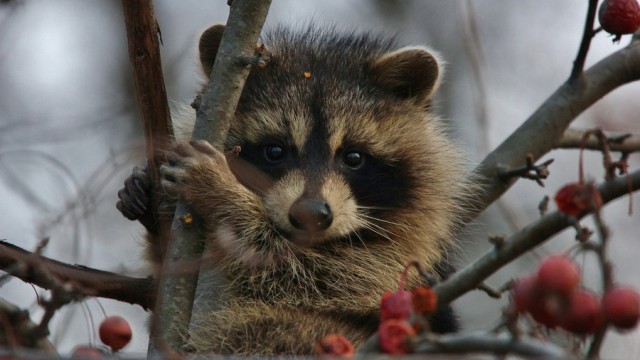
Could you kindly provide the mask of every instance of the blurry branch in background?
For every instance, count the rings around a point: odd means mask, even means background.
[[[516,179],[501,179],[500,174],[506,169],[521,167],[529,153],[535,162],[557,146],[571,123],[577,116],[607,94],[620,86],[640,79],[640,33],[636,33],[628,46],[610,55],[588,69],[583,76],[572,82],[567,82],[558,88],[531,116],[476,167],[475,174],[486,186],[477,192],[471,202],[478,205],[468,212],[467,218],[474,218],[497,199],[513,185]]]
[[[613,151],[625,153],[640,152],[640,134],[636,133],[609,132],[605,132],[609,149]],[[570,128],[565,131],[563,136],[557,143],[556,148],[563,149],[580,149],[583,142],[584,133],[588,130]],[[589,137],[584,144],[584,149],[597,150],[602,150],[602,145],[596,137]]]

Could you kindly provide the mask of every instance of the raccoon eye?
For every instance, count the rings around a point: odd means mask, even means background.
[[[365,157],[363,153],[356,151],[347,151],[343,156],[343,162],[345,165],[353,170],[355,170],[359,169],[363,166],[365,161]]]
[[[282,146],[278,145],[267,145],[264,149],[264,156],[267,161],[271,163],[277,163],[285,159],[285,150]]]

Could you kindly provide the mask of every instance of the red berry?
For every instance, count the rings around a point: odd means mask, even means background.
[[[570,183],[559,189],[554,198],[555,203],[560,211],[568,215],[574,216],[578,216],[590,211],[600,208],[602,204],[602,199],[598,190],[591,185],[576,183]]]
[[[341,335],[337,334],[331,334],[326,336],[316,344],[316,353],[319,355],[329,355],[333,357],[352,357],[355,355],[355,351],[353,345],[348,339]]]
[[[549,292],[563,296],[567,296],[576,289],[580,282],[580,274],[578,266],[570,259],[561,255],[554,255],[544,259],[539,266],[536,283],[539,288],[544,292]]]
[[[622,34],[630,34],[640,29],[640,6],[637,0],[606,0],[601,4],[598,15],[599,21],[604,30],[611,34],[616,35],[614,41],[619,39]]]
[[[388,291],[383,295],[381,303],[381,323],[389,319],[396,319],[407,320],[410,316],[413,309],[412,298],[411,292],[403,290],[399,290],[395,292]]]
[[[437,296],[435,292],[430,288],[424,287],[418,287],[413,291],[412,298],[413,307],[416,312],[423,314],[427,314],[431,313],[435,311],[437,307]]]
[[[604,324],[604,317],[601,304],[599,298],[595,293],[580,289],[575,291],[569,299],[568,306],[561,323],[561,327],[576,334],[592,334],[601,329]]]
[[[106,358],[103,351],[97,348],[87,345],[79,345],[73,349],[71,355],[71,359],[97,360]]]
[[[529,276],[524,278],[514,280],[511,288],[511,292],[514,305],[519,313],[523,313],[529,311],[529,303],[531,299],[535,296],[536,288],[536,280],[537,280],[535,276]]]
[[[621,287],[616,287],[606,292],[603,298],[603,308],[605,317],[612,325],[621,330],[627,330],[635,328],[640,317],[640,295],[635,290],[628,287]]]
[[[563,314],[567,301],[565,297],[550,293],[539,293],[537,292],[527,301],[528,311],[536,322],[550,328],[554,328],[560,324],[560,320]]]
[[[104,344],[110,347],[114,352],[120,350],[129,343],[132,337],[132,330],[127,320],[119,316],[108,316],[101,324],[99,328],[99,337]]]
[[[391,319],[384,321],[380,324],[378,333],[380,350],[385,353],[395,355],[411,353],[411,347],[408,340],[416,334],[414,329],[406,320],[394,319]]]

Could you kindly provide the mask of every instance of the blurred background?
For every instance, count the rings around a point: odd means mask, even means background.
[[[0,238],[32,251],[41,238],[51,238],[44,254],[59,260],[137,276],[144,275],[140,259],[143,227],[123,218],[116,209],[117,192],[134,165],[144,164],[143,143],[133,88],[121,2],[114,0],[0,0]],[[584,0],[483,0],[416,1],[400,0],[274,0],[266,27],[279,23],[300,24],[311,20],[339,28],[397,34],[406,44],[425,44],[440,52],[447,63],[446,79],[438,98],[438,107],[450,123],[452,135],[468,155],[470,169],[532,113],[568,77],[580,40],[588,2]],[[157,0],[154,7],[162,33],[162,56],[168,95],[173,105],[191,102],[201,81],[196,56],[196,38],[210,23],[225,22],[229,11],[224,0]],[[487,235],[507,235],[538,218],[538,202],[546,195],[550,196],[563,184],[578,179],[578,150],[554,151],[542,159],[555,158],[545,188],[523,179],[462,234],[458,267],[463,266],[488,249]],[[134,339],[124,353],[135,357],[147,351],[146,314],[140,307],[101,299],[67,306],[53,318],[51,341],[65,354],[78,344],[97,343],[96,326],[106,314],[126,316],[134,327]],[[640,266],[636,263],[640,248],[640,214],[627,215],[628,196],[607,207],[603,214],[612,231],[610,255],[615,264],[616,279],[640,289]],[[579,117],[573,125],[584,128],[597,126],[616,131],[640,131],[640,82],[616,90]],[[503,302],[474,291],[454,303],[466,329],[486,329],[498,319]],[[573,243],[574,231],[569,229],[540,248],[499,272],[487,282],[496,286],[533,269],[540,256],[569,248]],[[14,279],[0,287],[0,297],[30,311],[36,322],[42,314],[35,300],[39,290]],[[640,333],[636,331],[621,336],[612,331],[606,338],[604,358],[640,358]],[[616,46],[604,32],[595,36],[586,66],[619,49],[631,39],[628,35]],[[584,267],[585,285],[598,291],[599,275],[591,257],[578,256]],[[587,153],[586,172],[590,178],[602,180],[600,153]],[[631,170],[640,166],[638,154],[631,155]],[[637,195],[634,206],[640,209]]]

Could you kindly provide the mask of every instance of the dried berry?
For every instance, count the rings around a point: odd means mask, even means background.
[[[354,356],[355,352],[354,348],[352,344],[348,339],[341,335],[337,334],[331,334],[326,336],[316,344],[316,351],[317,355],[329,355],[333,357],[347,357],[349,358]]]
[[[539,266],[536,278],[536,282],[541,291],[548,292],[564,296],[567,296],[577,288],[580,282],[580,272],[578,266],[570,259],[562,255],[554,255],[544,259]]]
[[[127,320],[119,316],[109,316],[100,324],[99,331],[99,337],[103,343],[111,348],[113,352],[120,350],[129,343],[132,337],[132,330]]]
[[[595,210],[601,207],[602,203],[602,199],[600,194],[597,189],[590,185],[578,183],[570,183],[559,189],[554,198],[556,205],[561,212],[576,217],[581,215],[589,211]]]
[[[395,292],[388,291],[383,295],[381,303],[381,323],[389,319],[396,319],[405,320],[409,319],[413,309],[412,298],[412,293],[404,290],[399,290]]]
[[[416,334],[414,329],[406,320],[394,319],[389,319],[380,324],[378,333],[380,350],[385,353],[395,355],[411,353],[411,346],[408,340]]]
[[[606,292],[603,298],[603,308],[605,317],[607,321],[620,330],[629,330],[634,328],[637,326],[640,315],[640,295],[633,288],[618,286]]]
[[[572,293],[568,303],[567,309],[563,316],[561,323],[561,327],[573,333],[585,335],[592,334],[601,329],[604,324],[604,317],[599,297],[595,293],[580,289]]]
[[[423,314],[428,314],[434,312],[437,308],[437,296],[435,292],[431,288],[423,287],[418,287],[413,291],[412,298],[413,307],[416,312]]]
[[[609,33],[615,35],[614,41],[618,41],[623,34],[630,34],[640,29],[640,6],[637,0],[604,0],[599,9],[598,18],[603,29]]]

